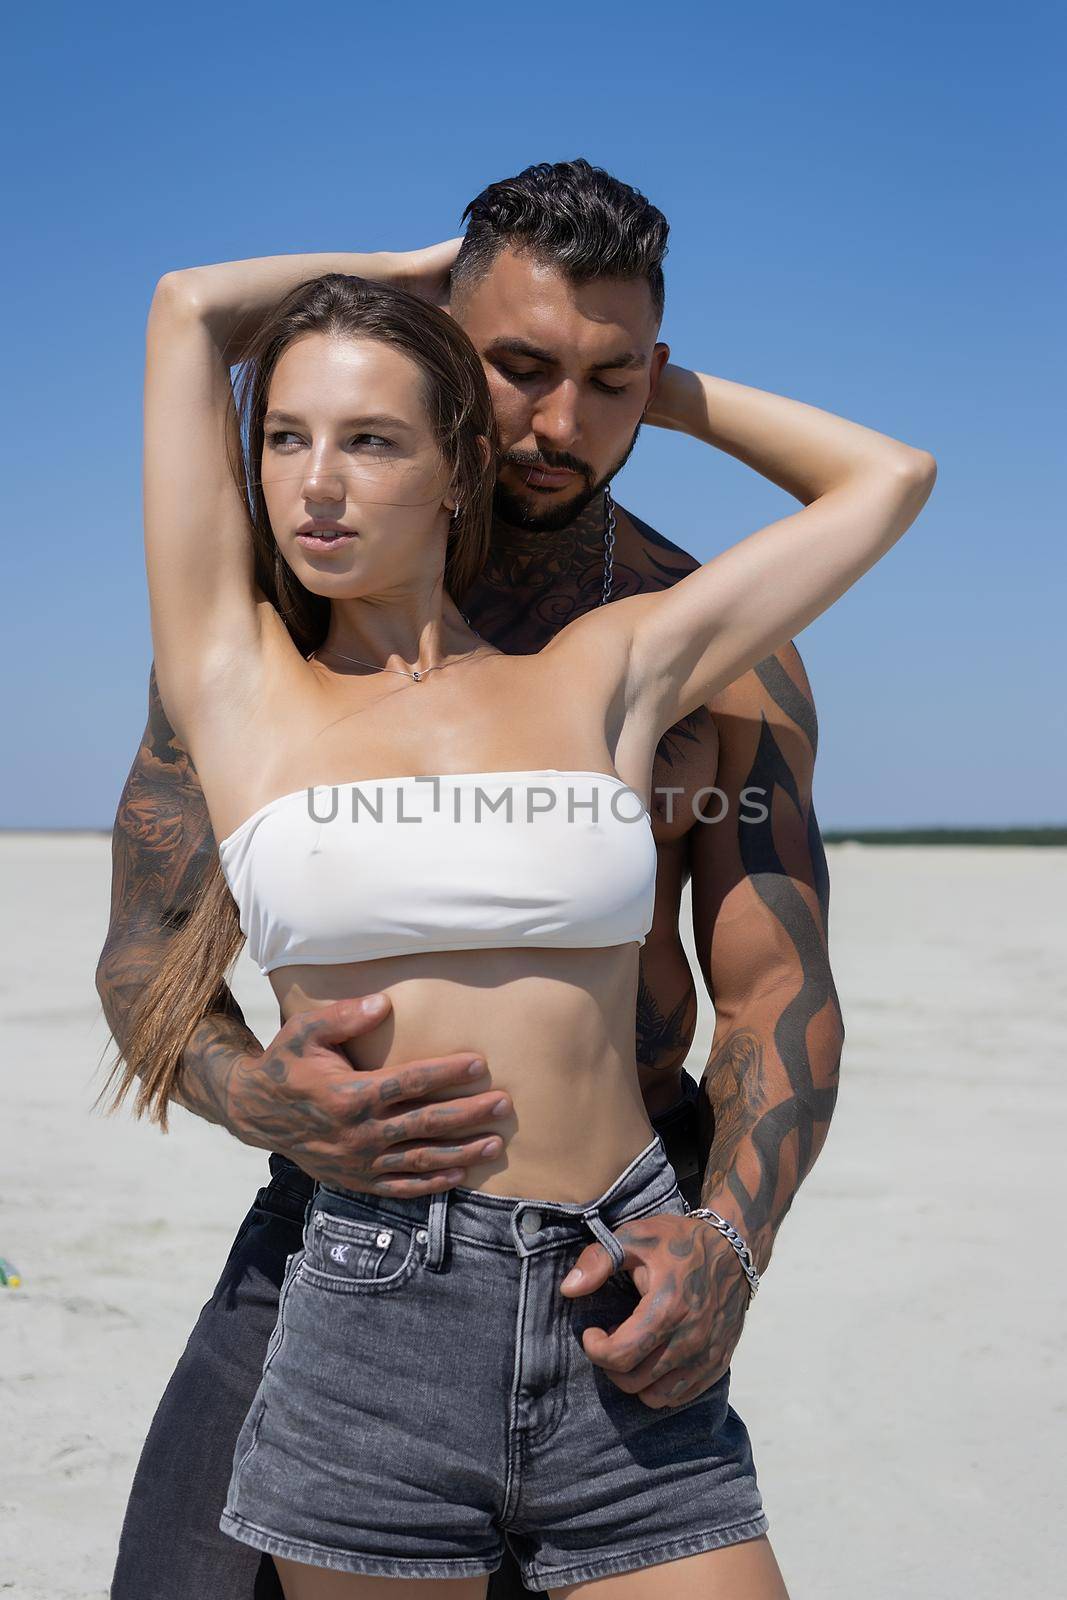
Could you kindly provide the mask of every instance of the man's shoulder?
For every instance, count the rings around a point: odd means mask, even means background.
[[[702,564],[699,558],[672,541],[629,509],[620,505],[618,509],[632,526],[635,534],[635,547],[632,553],[635,575],[638,581],[637,592],[654,591],[671,585],[698,568]]]
[[[795,643],[790,639],[715,695],[705,707],[720,724],[720,737],[725,729],[736,735],[746,724],[791,723],[802,730],[814,750],[818,738],[814,699],[802,658]],[[704,564],[699,559],[626,508],[619,507],[632,525],[637,538],[640,561],[638,568],[639,593],[668,587]]]

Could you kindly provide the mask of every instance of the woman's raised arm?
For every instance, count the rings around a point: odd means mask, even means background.
[[[259,666],[260,621],[266,600],[255,583],[250,514],[230,468],[239,444],[230,367],[244,358],[249,339],[270,310],[301,283],[334,272],[391,281],[427,299],[441,299],[459,240],[410,253],[323,253],[270,257],[191,268],[165,274],[156,287],[147,322],[144,397],[144,528],[154,657],[160,692],[173,726],[187,746],[198,708],[231,668],[248,684]]]
[[[161,696],[171,722],[187,746],[199,705],[223,659],[254,673],[260,641],[250,519],[228,460],[236,439],[236,415],[228,365],[189,290],[189,279],[181,272],[161,278],[153,296],[146,329],[144,396],[143,497],[145,550],[154,656]]]
[[[627,704],[643,704],[660,733],[703,704],[819,616],[888,551],[914,521],[929,496],[937,475],[932,455],[811,405],[721,379],[668,365],[646,416],[648,421],[691,434],[735,456],[804,502],[804,508],[758,530],[663,591],[629,597],[577,621],[622,631],[628,649]]]

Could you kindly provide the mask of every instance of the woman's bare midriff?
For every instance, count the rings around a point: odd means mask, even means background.
[[[640,945],[632,942],[605,948],[497,948],[396,955],[362,962],[278,967],[268,975],[285,1019],[339,999],[384,991],[392,1004],[380,1026],[352,1041],[346,1050],[355,1068],[372,1069],[470,1051],[487,1061],[489,1086],[509,1093],[515,1113],[472,1131],[502,1136],[502,1156],[468,1167],[461,1186],[492,1193],[580,1204],[596,1200],[653,1137],[639,1083],[635,1054]],[[224,837],[264,802],[313,783],[358,782],[390,774],[515,772],[541,770],[616,773],[645,800],[658,732],[619,699],[620,661],[603,652],[587,657],[563,651],[565,629],[534,655],[489,654],[413,684],[340,678],[300,656],[272,607],[263,608],[264,662],[234,664],[235,681],[207,697],[191,751],[219,837]],[[485,1078],[448,1096],[486,1092]]]
[[[487,1061],[489,1087],[508,1091],[514,1114],[473,1131],[498,1134],[505,1140],[502,1156],[469,1167],[462,1186],[490,1193],[581,1204],[597,1199],[653,1137],[636,1074],[635,1043],[639,945],[631,943],[602,949],[493,949],[406,955],[350,964],[283,967],[269,975],[285,1019],[334,1000],[384,991],[392,1004],[382,1024],[344,1047],[355,1068],[371,1069],[469,1051]],[[485,1079],[466,1091],[458,1088],[449,1095],[485,1093]]]

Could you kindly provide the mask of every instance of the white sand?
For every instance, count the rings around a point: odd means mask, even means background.
[[[795,1600],[1046,1596],[1063,1590],[1062,1427],[1065,1407],[1061,1225],[1067,1145],[1065,1061],[1067,851],[1010,848],[874,849],[844,845],[830,849],[832,950],[848,1028],[841,1097],[828,1144],[786,1222],[733,1366],[732,1401],[749,1428],[775,1549]],[[106,1036],[92,978],[108,915],[109,845],[98,835],[0,835],[5,887],[3,1017],[6,1037],[0,1103],[0,1253],[19,1265],[24,1287],[0,1293],[3,1555],[0,1590],[26,1600],[106,1596],[128,1487],[150,1416],[266,1167],[266,1156],[177,1111],[169,1139],[124,1113],[109,1120],[88,1115]],[[275,1031],[268,987],[243,956],[237,993],[264,1039]],[[700,1075],[711,1019],[706,1006],[690,1069]]]

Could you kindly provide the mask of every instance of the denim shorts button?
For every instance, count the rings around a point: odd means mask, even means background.
[[[521,1225],[523,1233],[530,1235],[537,1233],[542,1225],[542,1215],[539,1210],[530,1208],[525,1210],[522,1215]]]
[[[377,1235],[376,1242],[378,1249],[384,1249],[391,1243],[392,1234],[386,1231],[382,1231]]]
[[[428,1230],[421,1228],[416,1231],[416,1239],[418,1243],[425,1243],[428,1238]]]

